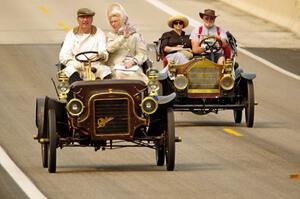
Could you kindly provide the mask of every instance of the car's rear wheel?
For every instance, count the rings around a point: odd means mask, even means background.
[[[42,144],[41,143],[41,148],[42,162],[43,167],[46,168],[48,167],[48,146],[49,148],[48,144],[44,144],[46,143]]]
[[[165,134],[165,149],[166,163],[166,167],[168,171],[173,171],[175,166],[175,130],[174,117],[174,113],[172,109],[168,109],[167,112],[167,131]]]
[[[245,107],[245,115],[246,123],[247,127],[253,127],[254,121],[254,88],[252,80],[248,80],[247,83],[247,90],[244,103]]]
[[[49,109],[48,112],[48,130],[49,138],[48,157],[48,164],[49,162],[48,169],[49,173],[55,173],[56,171],[56,149],[57,145],[56,126],[56,119],[55,110],[53,109]]]
[[[158,145],[156,146],[157,148],[155,149],[156,153],[156,162],[157,166],[162,166],[164,165],[165,153],[165,149],[164,145]]]

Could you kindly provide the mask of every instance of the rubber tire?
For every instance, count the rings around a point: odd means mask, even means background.
[[[248,80],[247,83],[247,94],[245,98],[245,118],[247,127],[248,127],[252,128],[254,123],[254,88],[252,80]]]
[[[41,150],[42,160],[42,164],[43,168],[48,168],[48,146],[49,148],[48,144],[41,144]]]
[[[44,97],[38,97],[40,98],[36,98],[36,126],[38,129],[38,135],[37,133],[38,139],[39,139],[44,137],[46,129],[45,120],[45,114],[46,98]]]
[[[163,166],[164,164],[165,154],[165,150],[163,145],[157,145],[157,148],[155,149],[156,159],[156,165],[159,166]]]
[[[174,114],[173,109],[168,109],[167,112],[167,127],[165,135],[165,149],[166,163],[166,167],[168,171],[173,171],[175,167],[175,129]]]
[[[56,171],[56,151],[57,145],[56,126],[56,119],[55,110],[53,109],[49,109],[48,112],[48,132],[49,138],[48,157],[48,172],[51,173],[55,173]]]
[[[239,123],[237,124],[241,123],[242,119],[242,110],[233,110],[234,119],[235,123]]]

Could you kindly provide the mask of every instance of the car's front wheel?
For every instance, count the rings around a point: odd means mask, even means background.
[[[165,134],[165,149],[166,163],[166,167],[168,171],[173,171],[175,166],[175,126],[174,117],[174,113],[172,109],[168,109],[167,112],[167,130]]]
[[[253,127],[254,121],[254,88],[252,80],[248,80],[247,83],[247,89],[246,96],[244,101],[245,109],[245,115],[246,123],[247,127]]]
[[[48,132],[49,138],[48,157],[48,169],[49,173],[55,173],[56,171],[56,152],[57,144],[56,125],[56,119],[55,110],[53,109],[49,109],[48,112]]]

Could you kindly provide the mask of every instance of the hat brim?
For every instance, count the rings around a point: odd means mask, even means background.
[[[173,28],[173,25],[174,21],[182,21],[184,23],[183,28],[185,28],[189,25],[189,21],[186,17],[182,16],[171,16],[173,17],[169,18],[168,22],[168,26],[171,28]]]
[[[210,15],[203,13],[200,12],[199,15],[202,20],[204,16],[210,16],[216,18],[218,16],[216,15]]]
[[[96,14],[79,14],[76,16],[80,17],[87,16],[92,16],[92,17]]]

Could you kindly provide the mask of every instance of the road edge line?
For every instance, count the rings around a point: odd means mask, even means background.
[[[0,163],[2,166],[6,171],[29,198],[33,198],[46,199],[45,195],[36,187],[33,183],[21,170],[8,155],[2,147],[0,145]]]

